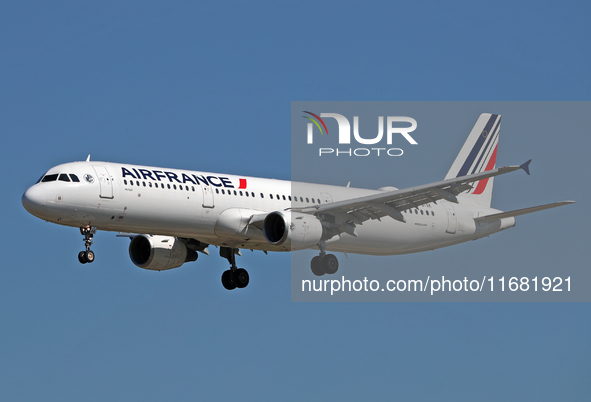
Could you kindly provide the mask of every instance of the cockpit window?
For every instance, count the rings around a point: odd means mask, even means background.
[[[59,177],[59,181],[70,182],[70,180],[67,174],[60,174]]]
[[[49,174],[51,175],[47,175],[40,181],[44,182],[47,182],[56,181],[58,177],[58,174]]]
[[[42,182],[50,182],[58,180],[60,181],[67,182],[80,182],[79,178],[74,174],[68,174],[63,173],[59,174],[51,174],[43,176],[42,177],[37,183]]]

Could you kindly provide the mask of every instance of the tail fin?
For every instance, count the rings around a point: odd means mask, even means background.
[[[495,168],[500,127],[501,119],[501,115],[482,113],[477,121],[447,174],[445,179],[455,178],[490,170]],[[462,196],[470,199],[482,206],[490,207],[492,198],[493,178],[489,178],[473,183],[473,188],[467,192],[462,194]]]

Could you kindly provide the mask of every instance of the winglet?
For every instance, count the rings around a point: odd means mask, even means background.
[[[529,166],[530,162],[531,164],[532,158],[521,165],[520,164],[520,168],[524,170],[528,175],[530,175]]]
[[[90,154],[89,154],[86,160],[86,162],[90,162]]]

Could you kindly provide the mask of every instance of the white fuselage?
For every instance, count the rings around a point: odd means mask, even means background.
[[[289,245],[273,246],[265,238],[261,229],[248,225],[250,218],[254,215],[351,199],[378,193],[381,191],[231,175],[101,162],[74,162],[56,166],[48,171],[45,177],[57,174],[57,179],[34,184],[23,196],[23,203],[29,212],[44,220],[63,225],[77,227],[95,227],[100,230],[162,235],[194,239],[217,246],[274,251],[291,251]],[[492,214],[499,211],[477,205],[458,196],[459,204],[453,204],[442,200],[403,212],[405,223],[388,217],[364,222],[356,228],[356,237],[349,234],[334,237],[326,241],[326,250],[363,254],[384,255],[412,253],[439,248],[486,236],[515,225],[514,218],[504,218],[491,223],[474,221],[475,217]],[[61,175],[68,175],[69,181],[60,180]],[[80,181],[72,181],[72,174]]]

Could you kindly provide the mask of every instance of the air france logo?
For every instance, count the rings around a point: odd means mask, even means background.
[[[214,175],[197,175],[190,172],[184,172],[180,171],[174,172],[169,171],[151,170],[140,168],[131,168],[121,167],[122,173],[122,178],[128,177],[139,180],[148,180],[161,182],[164,181],[169,183],[188,184],[219,187],[232,188],[236,188],[231,178]],[[238,178],[238,189],[247,189],[247,179],[243,178]]]
[[[383,116],[378,116],[378,133],[373,138],[362,137],[359,131],[359,116],[353,116],[353,139],[356,143],[364,145],[374,145],[378,144],[384,140],[384,131],[387,145],[392,145],[394,137],[401,135],[403,139],[412,145],[419,145],[410,134],[417,128],[417,124],[416,120],[410,117],[400,116],[387,116],[385,120]],[[319,115],[306,111],[302,111],[310,116],[301,116],[310,121],[307,125],[307,144],[314,144],[314,132],[317,131],[328,136],[328,131],[326,123],[323,119],[330,118],[335,119],[338,125],[338,141],[340,145],[352,143],[351,132],[351,124],[348,118],[338,113],[321,113]],[[392,156],[400,156],[405,152],[400,148],[389,148],[376,146],[369,148],[365,147],[361,148],[319,148],[319,156],[327,155],[368,156],[373,154],[379,156],[385,155]]]

